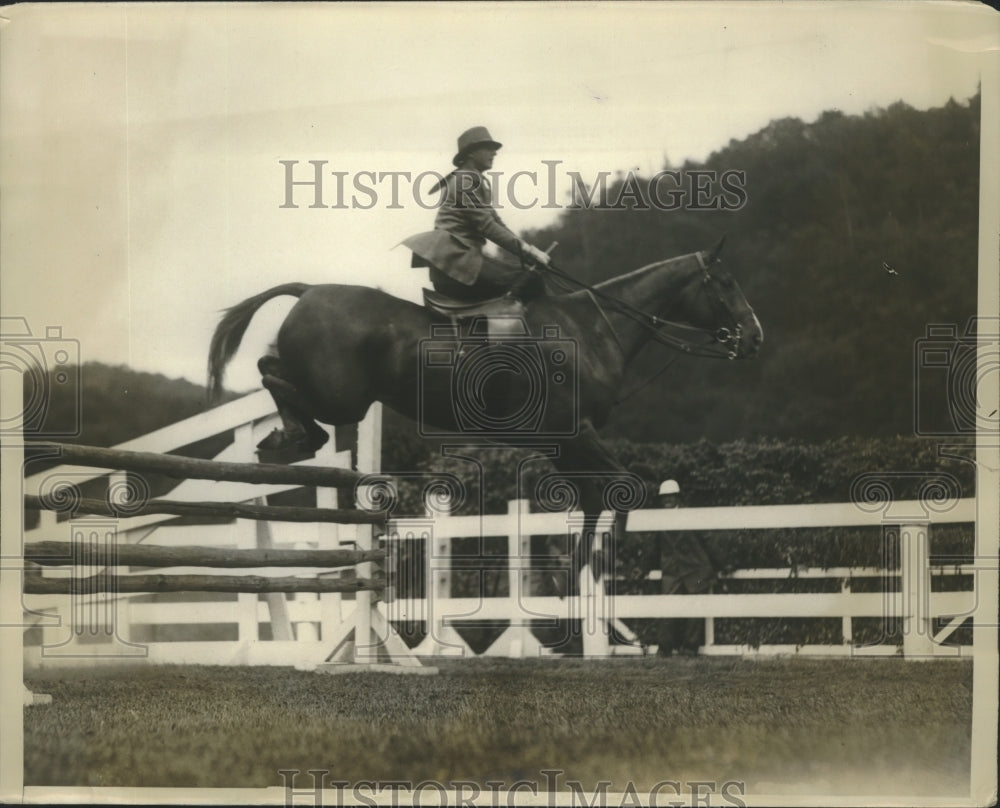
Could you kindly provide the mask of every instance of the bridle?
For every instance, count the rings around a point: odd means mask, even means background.
[[[621,339],[607,314],[605,307],[624,315],[641,325],[652,340],[689,355],[734,360],[737,356],[742,333],[742,327],[720,293],[716,280],[710,273],[710,265],[701,251],[696,254],[702,273],[702,288],[709,294],[713,307],[731,324],[712,329],[699,327],[673,321],[645,312],[629,303],[605,292],[598,288],[578,280],[551,265],[542,269],[560,279],[585,289],[607,325],[623,354],[627,354]],[[663,330],[670,329],[672,333]]]

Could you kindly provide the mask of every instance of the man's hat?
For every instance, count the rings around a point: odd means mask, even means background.
[[[467,130],[460,135],[457,142],[458,150],[453,159],[453,165],[459,166],[468,152],[479,146],[487,145],[497,149],[501,148],[502,144],[493,140],[490,134],[486,128],[482,126],[476,126]]]

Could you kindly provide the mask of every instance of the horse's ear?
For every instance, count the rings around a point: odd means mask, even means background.
[[[726,236],[724,234],[710,251],[706,262],[709,267],[717,261],[726,240]]]

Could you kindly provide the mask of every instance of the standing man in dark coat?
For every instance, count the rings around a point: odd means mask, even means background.
[[[549,265],[549,255],[517,237],[503,222],[493,207],[491,187],[483,172],[491,168],[496,154],[503,144],[495,141],[485,127],[477,126],[462,133],[458,139],[458,150],[452,162],[457,168],[442,180],[443,198],[435,219],[435,229],[406,239],[403,243],[413,251],[413,267],[430,267],[430,277],[436,291],[461,301],[479,301],[511,293],[519,297],[530,297],[544,292],[544,281],[532,268],[533,264]],[[496,258],[482,254],[487,240],[503,248],[505,254]]]

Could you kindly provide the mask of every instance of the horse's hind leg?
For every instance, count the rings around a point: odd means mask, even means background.
[[[330,439],[328,433],[318,425],[309,413],[308,405],[296,387],[281,375],[282,369],[280,358],[270,355],[261,358],[257,364],[262,376],[262,385],[271,393],[282,421],[283,430],[275,430],[257,445],[262,454],[267,453],[274,459],[289,462],[293,459],[300,459],[311,456]]]

